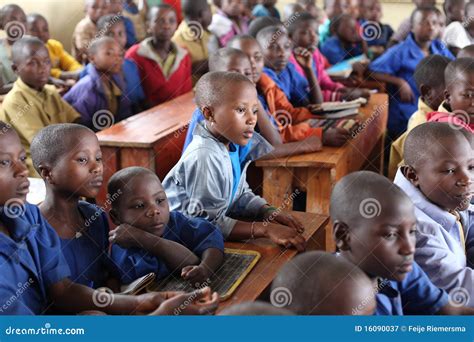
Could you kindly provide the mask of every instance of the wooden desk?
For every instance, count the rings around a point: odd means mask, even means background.
[[[103,154],[104,166],[104,184],[106,184],[112,175],[120,169],[131,166],[142,166],[155,171],[162,180],[180,158],[189,123],[195,108],[193,100],[193,92],[186,94],[122,121],[109,128],[97,133]],[[97,203],[104,204],[106,197],[106,190],[104,185],[97,197]]]
[[[226,242],[224,247],[243,250],[254,250],[261,253],[261,258],[253,269],[235,291],[230,299],[220,303],[218,311],[235,304],[247,301],[254,301],[265,296],[265,291],[269,289],[271,283],[283,265],[294,257],[298,252],[294,249],[285,249],[277,246],[267,239],[259,239],[249,242]],[[328,217],[320,215],[300,212],[291,212],[301,220],[305,228],[304,236],[307,242],[307,250],[324,249],[325,239],[325,228],[328,222]]]
[[[256,166],[263,168],[263,197],[274,206],[282,206],[284,202],[288,208],[292,208],[293,190],[297,188],[307,192],[306,208],[307,212],[329,215],[329,206],[331,192],[334,185],[338,180],[348,173],[362,169],[364,166],[368,169],[380,172],[383,170],[383,158],[384,136],[388,115],[388,94],[374,94],[367,105],[360,109],[362,125],[355,131],[351,140],[343,146],[338,148],[324,146],[323,151],[290,157],[257,161]],[[329,250],[334,249],[332,233],[329,229],[326,242]]]

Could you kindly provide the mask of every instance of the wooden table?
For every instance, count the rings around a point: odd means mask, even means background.
[[[364,122],[353,134],[353,138],[340,148],[324,147],[322,151],[313,153],[289,157],[257,161],[256,166],[263,168],[263,197],[271,204],[278,207],[284,204],[291,209],[295,187],[307,192],[306,208],[307,212],[329,215],[329,206],[331,192],[334,185],[338,180],[348,173],[359,170],[364,167],[379,172],[383,171],[383,158],[384,136],[388,115],[388,94],[374,94],[367,105],[361,108],[360,120]],[[327,235],[327,246],[333,249],[332,233]]]
[[[195,108],[193,100],[193,93],[189,92],[172,100],[154,107],[142,113],[133,116],[116,124],[109,128],[97,133],[102,151],[104,163],[104,184],[106,184],[111,176],[120,169],[131,166],[142,166],[155,171],[162,180],[180,158],[189,123]],[[104,204],[106,197],[105,185],[97,197],[97,203]]]
[[[278,246],[266,239],[259,239],[247,242],[226,242],[224,247],[243,250],[253,250],[261,253],[261,258],[253,269],[235,291],[229,299],[220,303],[218,311],[235,304],[247,301],[253,301],[264,298],[273,280],[283,265],[294,257],[298,252],[294,249],[285,249]],[[307,250],[325,250],[325,230],[329,217],[315,214],[299,212],[291,212],[301,220],[305,228],[304,236],[307,242]]]

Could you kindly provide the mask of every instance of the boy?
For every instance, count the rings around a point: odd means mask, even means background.
[[[58,123],[76,122],[80,121],[80,115],[66,102],[62,98],[53,86],[46,85],[50,74],[50,61],[48,52],[42,41],[34,37],[24,37],[16,42],[13,46],[13,67],[19,78],[15,83],[12,90],[8,93],[3,102],[0,114],[0,120],[7,122],[16,130],[27,153],[27,164],[31,175],[37,175],[32,165],[30,157],[30,145],[33,138],[40,129],[51,124]]]
[[[124,6],[124,0],[107,0],[108,10],[108,14],[113,16],[118,19],[121,19],[125,26],[126,32],[126,42],[125,47],[128,48],[137,42],[134,25],[131,19],[127,17],[123,16]]]
[[[299,315],[373,315],[376,306],[375,293],[372,282],[366,274],[355,265],[348,261],[332,254],[316,251],[300,254],[281,268],[272,284],[271,299],[279,304],[287,304],[283,307]],[[285,303],[281,303],[277,301],[279,293],[283,295],[283,290],[291,294],[292,301]]]
[[[87,50],[89,45],[97,34],[96,24],[99,18],[107,13],[108,8],[106,0],[85,0],[85,9],[86,17],[81,20],[75,27],[72,38],[72,52],[73,56],[79,63],[84,64],[88,63],[87,54]]]
[[[359,18],[359,5],[357,0],[324,0],[324,11],[326,12],[327,18],[324,23],[320,25],[318,30],[321,44],[324,44],[329,37],[334,33],[331,30],[331,25],[333,20],[337,17],[343,14],[347,14],[356,20]]]
[[[124,119],[132,115],[131,103],[128,97],[123,94],[126,90],[124,80],[119,76],[122,70],[123,60],[123,51],[121,46],[113,38],[105,36],[93,41],[88,50],[88,54],[90,62],[93,66],[88,68],[88,74],[72,87],[70,91],[65,95],[64,99],[80,113],[82,118],[81,123],[95,131],[99,131],[110,126],[110,124]],[[108,119],[107,125],[104,127],[102,120],[107,119],[104,115],[111,115]]]
[[[287,34],[278,25],[265,28],[258,32],[257,36],[257,40],[262,48],[265,63],[264,72],[281,88],[294,107],[302,107],[311,104],[318,104],[322,102],[322,97],[321,90],[312,66],[312,60],[311,55],[303,52],[299,53],[295,57],[300,64],[304,71],[306,78],[300,75],[296,70],[292,63],[289,63],[289,58],[291,54],[291,43]]]
[[[213,14],[211,23],[209,26],[209,30],[217,37],[220,47],[225,47],[230,39],[234,36],[240,34],[246,34],[248,31],[248,18],[244,16],[245,11],[244,6],[241,0],[214,0],[214,4],[217,8],[216,14]]]
[[[388,138],[394,140],[402,133],[406,130],[408,121],[410,117],[417,109],[416,101],[419,96],[413,77],[414,70],[419,62],[428,55],[437,54],[453,59],[452,55],[438,39],[436,38],[439,32],[439,23],[438,19],[439,11],[434,7],[428,7],[415,9],[411,16],[412,22],[412,31],[405,41],[391,48],[385,53],[370,64],[369,67],[372,77],[381,82],[386,82],[390,96],[389,103],[388,134]]]
[[[180,95],[187,93],[192,90],[191,69],[192,65],[190,56],[185,50],[172,42],[171,39],[177,27],[177,18],[173,7],[167,4],[162,4],[150,9],[148,17],[148,28],[151,36],[140,43],[133,46],[127,51],[125,57],[134,61],[138,67],[144,91],[148,101],[153,106],[168,101]]]
[[[177,272],[184,279],[189,281],[193,284],[201,283],[209,279],[222,263],[224,246],[222,235],[219,230],[208,221],[200,218],[188,218],[176,211],[170,212],[166,195],[159,179],[153,172],[147,169],[138,167],[130,167],[121,170],[112,176],[108,185],[108,195],[110,199],[115,194],[119,194],[116,200],[112,202],[110,213],[112,220],[118,227],[110,232],[110,240],[113,244],[111,252],[111,256],[116,265],[122,283],[129,283],[151,272],[156,273],[158,280]]]
[[[403,146],[408,133],[415,127],[427,121],[427,114],[438,109],[444,99],[445,83],[444,72],[450,60],[444,56],[436,55],[431,55],[424,58],[416,67],[413,77],[420,94],[418,101],[418,110],[409,118],[407,129],[399,138],[392,143],[390,153],[390,158],[388,175],[390,179],[394,178],[398,167],[402,164],[403,158]]]
[[[466,1],[464,0],[445,0],[443,4],[443,8],[446,18],[446,23],[448,26],[453,22],[462,22],[464,19],[464,13]]]
[[[381,175],[367,171],[353,172],[342,178],[335,186],[331,196],[330,214],[334,227],[334,236],[340,256],[360,267],[372,280],[377,292],[376,296],[377,306],[376,315],[431,314],[449,315],[470,314],[474,312],[472,308],[455,306],[451,304],[447,293],[434,285],[414,260],[417,224],[414,207],[408,196],[399,188]]]
[[[405,142],[405,165],[398,171],[395,181],[411,199],[415,205],[415,212],[418,223],[416,260],[436,285],[448,291],[462,287],[469,293],[469,306],[474,306],[474,300],[472,284],[474,279],[472,265],[472,249],[474,238],[474,209],[470,203],[474,190],[474,172],[473,135],[464,130],[446,123],[429,122],[412,129]]]
[[[126,314],[154,312],[154,314],[168,314],[192,297],[181,298],[169,293],[158,293],[133,296],[114,295],[108,306],[97,305],[97,293],[85,286],[74,283],[69,279],[70,271],[62,253],[58,236],[41,215],[38,208],[25,202],[29,187],[28,172],[25,164],[26,153],[17,134],[10,125],[0,121],[0,147],[1,165],[9,165],[0,169],[0,298],[16,299],[8,305],[3,305],[0,309],[0,315],[26,315],[43,314],[52,307],[61,311],[75,314],[87,310],[100,310],[110,314]],[[211,312],[217,308],[218,298],[216,293],[212,298],[207,288],[205,293],[198,294],[207,302],[202,304],[193,302],[191,311],[203,314]],[[21,296],[18,296],[18,283],[22,286]]]
[[[204,115],[205,123],[198,124],[194,132],[193,140],[176,165],[166,177],[163,183],[168,195],[171,209],[180,211],[189,216],[197,216],[205,218],[218,226],[227,240],[241,240],[267,237],[276,243],[286,247],[295,246],[299,251],[304,249],[305,241],[299,232],[303,231],[302,225],[292,216],[282,212],[277,212],[263,199],[252,192],[246,181],[246,170],[251,162],[272,150],[271,146],[258,134],[254,132],[258,108],[258,99],[255,86],[247,77],[235,72],[211,72],[202,77],[196,87],[196,103]],[[237,219],[257,220],[250,224]],[[241,148],[247,148],[247,154],[238,153]],[[270,218],[270,222],[260,222]]]
[[[212,15],[210,7],[207,0],[184,0],[181,5],[183,11],[184,19],[178,27],[172,39],[174,43],[186,49],[191,56],[193,77],[196,81],[204,74],[208,71],[207,61],[209,56],[208,45],[212,34],[206,29],[210,24],[212,19]]]
[[[110,275],[108,271],[112,265],[108,256],[108,238],[109,226],[106,214],[96,206],[80,200],[80,198],[95,198],[102,185],[103,171],[102,156],[98,140],[93,131],[81,125],[75,124],[52,124],[40,130],[33,140],[31,146],[31,153],[34,167],[44,180],[46,185],[46,197],[39,207],[42,214],[59,236],[64,256],[69,266],[70,272],[70,279],[74,282],[93,288],[105,287]]]
[[[51,63],[51,76],[58,79],[65,80],[77,80],[83,68],[83,66],[78,62],[66,51],[64,49],[63,45],[58,41],[50,38],[49,28],[47,20],[41,15],[36,13],[27,15],[27,22],[28,34],[39,38],[45,45],[48,50]]]

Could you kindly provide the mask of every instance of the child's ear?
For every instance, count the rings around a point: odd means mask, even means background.
[[[445,102],[448,104],[450,103],[450,98],[451,96],[448,90],[446,88],[444,91]]]
[[[38,167],[41,178],[46,182],[50,184],[54,184],[54,181],[52,175],[51,169],[48,165],[40,164]]]
[[[405,166],[401,166],[400,169],[402,173],[405,177],[407,179],[415,186],[418,186],[419,182],[419,179],[416,171],[412,166],[406,165]]]
[[[205,106],[201,108],[203,115],[207,121],[214,122],[214,116],[212,108],[208,106]]]
[[[15,63],[14,62],[11,66],[12,70],[16,73],[14,74],[18,74],[18,69],[19,71],[18,65]]]
[[[333,222],[334,239],[336,243],[336,246],[339,251],[346,251],[350,250],[350,241],[349,228],[347,224],[343,222],[337,220]]]
[[[116,210],[112,208],[109,212],[109,217],[110,215],[111,220],[114,224],[118,226],[118,225],[122,224],[121,223],[118,218],[118,216]]]
[[[426,99],[430,99],[432,96],[432,87],[428,86],[429,85],[422,84],[420,87],[420,93],[422,98],[426,100]]]

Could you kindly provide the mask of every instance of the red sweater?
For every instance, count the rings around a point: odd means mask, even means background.
[[[150,45],[151,37],[138,44],[132,46],[126,53],[126,58],[132,59],[138,67],[143,89],[148,101],[153,105],[156,105],[168,101],[192,90],[191,67],[192,62],[190,57],[186,50],[178,46],[174,45],[176,53],[175,61],[167,78],[165,76],[160,65],[157,60],[157,56]]]

